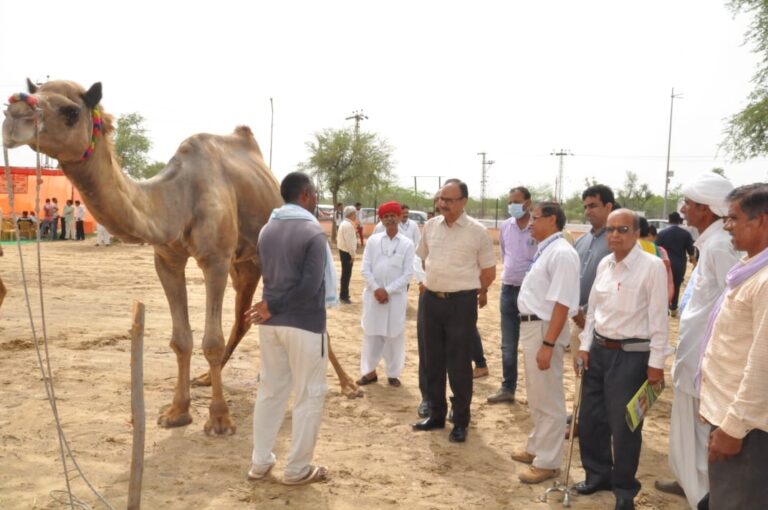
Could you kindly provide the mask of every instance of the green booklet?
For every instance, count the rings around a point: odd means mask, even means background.
[[[642,421],[648,411],[658,398],[664,387],[662,383],[655,386],[649,385],[647,379],[628,403],[625,418],[630,430],[634,432]]]

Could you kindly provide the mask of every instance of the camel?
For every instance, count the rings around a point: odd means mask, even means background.
[[[163,171],[151,179],[139,182],[126,177],[114,152],[110,134],[113,129],[112,117],[101,110],[102,86],[98,81],[87,90],[72,81],[50,81],[39,87],[27,80],[29,94],[17,94],[11,97],[3,125],[4,144],[10,148],[26,145],[58,160],[63,172],[79,191],[85,203],[97,221],[126,243],[150,243],[154,249],[155,267],[169,304],[173,324],[170,346],[177,356],[178,373],[172,404],[157,418],[161,427],[176,427],[190,424],[190,365],[193,342],[188,312],[185,267],[191,256],[203,271],[206,291],[206,312],[202,348],[210,370],[200,381],[212,386],[212,399],[204,429],[207,434],[231,434],[236,431],[223,394],[221,370],[250,326],[246,323],[244,313],[251,305],[261,274],[256,248],[259,232],[268,220],[272,210],[282,204],[278,183],[264,161],[258,144],[249,128],[241,125],[230,135],[196,134],[183,141]],[[222,303],[229,273],[235,292],[235,319],[225,348],[222,326]],[[341,368],[329,347],[329,356],[339,377],[343,393],[351,398],[359,393],[353,381]]]

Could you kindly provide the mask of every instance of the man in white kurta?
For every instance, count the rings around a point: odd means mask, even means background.
[[[695,508],[708,491],[707,449],[710,427],[699,420],[699,392],[695,385],[704,334],[712,307],[725,288],[727,272],[738,262],[739,254],[733,248],[730,235],[724,230],[722,217],[727,215],[726,195],[734,188],[730,181],[714,173],[702,175],[685,185],[682,190],[685,201],[682,211],[689,226],[695,227],[701,233],[694,244],[699,251],[699,262],[689,280],[690,296],[680,314],[679,337],[672,372],[674,397],[672,407],[669,464],[678,482],[657,482],[655,487],[665,492],[684,493],[691,508]]]
[[[560,206],[552,201],[537,204],[531,215],[531,236],[538,241],[538,247],[530,269],[523,280],[518,298],[518,307],[520,314],[520,342],[524,357],[525,379],[528,404],[533,420],[533,426],[525,449],[511,454],[514,460],[530,464],[529,469],[518,476],[523,483],[536,483],[559,476],[562,461],[566,414],[563,380],[563,361],[565,349],[569,344],[570,333],[566,325],[568,318],[577,315],[579,304],[579,255],[563,237],[562,230],[566,219]]]
[[[413,263],[415,248],[412,241],[397,231],[401,210],[398,202],[388,202],[379,207],[379,213],[385,228],[384,232],[373,234],[369,239],[364,251],[362,273],[366,285],[363,294],[363,312],[361,322],[364,334],[361,356],[361,378],[359,384],[369,384],[377,380],[376,368],[381,359],[385,360],[387,377],[389,384],[396,387],[400,386],[399,378],[405,362],[405,324],[407,304],[407,286],[413,274]]]

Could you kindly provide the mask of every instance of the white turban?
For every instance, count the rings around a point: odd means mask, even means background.
[[[728,209],[726,197],[734,188],[733,184],[727,179],[718,174],[712,173],[706,173],[685,184],[682,189],[683,196],[695,202],[709,206],[713,213],[718,216],[722,217],[727,215]]]
[[[352,205],[348,206],[346,206],[343,211],[343,217],[346,218],[357,212],[356,208]]]

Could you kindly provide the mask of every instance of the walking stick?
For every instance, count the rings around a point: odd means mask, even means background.
[[[553,487],[547,489],[540,499],[544,502],[546,502],[549,494],[555,492],[564,492],[563,503],[563,507],[570,507],[570,494],[576,494],[574,486],[569,485],[569,473],[572,461],[575,432],[575,428],[577,423],[578,412],[580,407],[582,384],[582,379],[584,362],[581,358],[577,358],[577,365],[576,384],[574,402],[571,422],[570,427],[569,448],[564,478],[562,484],[559,480],[554,483]]]

